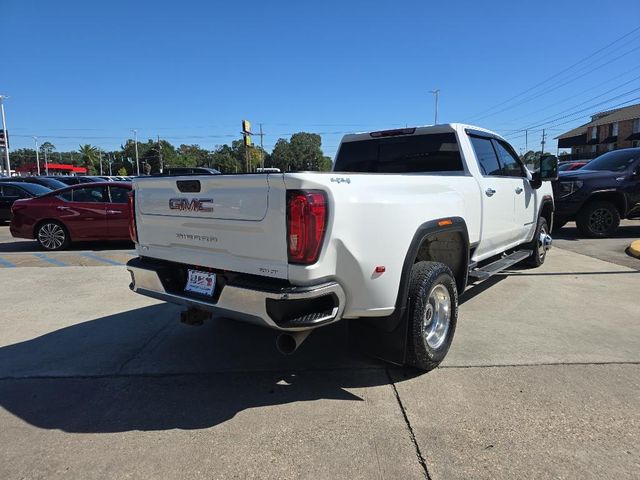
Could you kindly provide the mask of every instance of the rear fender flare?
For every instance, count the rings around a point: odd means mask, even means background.
[[[456,280],[460,294],[466,285],[469,260],[469,240],[468,231],[465,221],[460,217],[444,217],[439,219],[428,221],[419,226],[410,244],[405,257],[394,311],[391,315],[384,317],[369,317],[350,320],[350,342],[374,356],[396,364],[405,364],[408,333],[408,322],[405,314],[407,309],[409,282],[412,267],[419,253],[422,243],[431,236],[438,234],[452,232],[459,233],[464,243],[463,248],[464,256],[461,267],[462,272]]]

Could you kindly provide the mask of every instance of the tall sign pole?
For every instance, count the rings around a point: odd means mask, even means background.
[[[40,173],[40,167],[39,156],[38,143],[38,139],[35,135],[33,138],[34,139],[36,155],[37,174],[39,177]]]
[[[137,176],[140,176],[139,159],[138,153],[137,138],[137,130],[135,129],[133,130],[134,136],[135,150],[136,162]]]
[[[245,148],[245,161],[246,165],[245,166],[246,172],[250,172],[251,167],[250,158],[250,147],[252,146],[251,131],[251,123],[247,120],[242,120],[242,130],[243,140]]]
[[[438,121],[438,102],[440,89],[438,89],[430,91],[430,93],[434,94],[435,100],[435,110],[434,121],[434,125],[437,125]]]
[[[2,122],[3,138],[3,142],[5,157],[5,166],[7,175],[11,176],[10,160],[9,151],[9,140],[6,122],[3,100],[8,97],[0,94],[0,107]]]
[[[259,124],[260,128],[260,133],[258,134],[260,137],[260,151],[261,167],[264,168],[264,158],[263,139],[265,133],[263,133],[263,124],[261,123]]]

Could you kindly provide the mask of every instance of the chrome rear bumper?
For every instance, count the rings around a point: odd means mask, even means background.
[[[208,311],[219,316],[256,324],[281,331],[302,331],[332,323],[340,319],[344,311],[345,301],[344,291],[338,283],[330,282],[310,287],[289,287],[272,290],[261,290],[228,284],[223,286],[217,300],[201,299],[186,295],[182,292],[168,291],[161,279],[158,269],[151,265],[146,265],[143,260],[136,258],[126,264],[132,279],[130,287],[134,292],[168,302]]]

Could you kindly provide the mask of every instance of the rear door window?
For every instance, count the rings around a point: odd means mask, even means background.
[[[479,165],[481,172],[484,176],[496,176],[501,175],[501,167],[496,153],[492,144],[491,139],[483,137],[469,136],[470,140],[474,149]]]
[[[342,143],[336,159],[335,171],[344,172],[414,173],[459,172],[465,171],[455,133],[433,133],[435,134],[398,136]]]
[[[110,190],[111,200],[112,203],[119,203],[124,204],[128,203],[128,195],[131,190],[123,187],[117,187],[109,187]]]
[[[101,186],[97,186],[95,187],[91,187],[77,188],[72,190],[72,201],[75,202],[94,203],[107,202],[108,200],[106,197],[106,191],[105,187]]]

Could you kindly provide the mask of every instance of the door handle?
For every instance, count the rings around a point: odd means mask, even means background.
[[[515,193],[518,194],[522,193],[523,192],[523,188],[522,187],[518,187],[515,189]]]
[[[110,214],[118,214],[122,213],[121,211],[117,210],[107,210],[107,213]]]
[[[64,206],[57,206],[57,210],[63,211],[71,209],[69,208],[71,207]]]
[[[496,192],[497,191],[492,188],[487,188],[485,191],[486,195],[490,197],[493,196]]]

